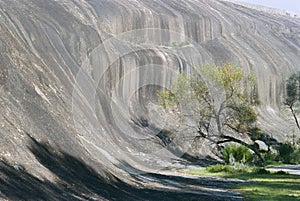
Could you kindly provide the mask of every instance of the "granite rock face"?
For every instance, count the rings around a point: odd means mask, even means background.
[[[81,160],[98,171],[105,169],[117,177],[130,182],[129,175],[137,174],[135,169],[151,170],[163,167],[170,167],[174,163],[173,159],[183,154],[180,152],[174,155],[167,150],[156,136],[171,121],[158,112],[156,102],[156,90],[168,87],[179,72],[191,73],[195,67],[208,63],[214,63],[218,65],[229,62],[242,66],[246,72],[253,71],[257,79],[257,91],[261,104],[257,109],[260,115],[261,126],[274,137],[281,140],[291,135],[295,129],[292,119],[282,104],[285,92],[284,82],[291,73],[299,68],[300,58],[300,22],[299,18],[264,12],[228,2],[207,0],[120,0],[72,0],[68,1],[56,0],[47,1],[37,0],[0,0],[0,153],[0,157],[12,164],[19,164],[34,175],[41,178],[56,179],[52,171],[39,160],[32,148],[34,143],[44,143],[56,152],[63,152]]]

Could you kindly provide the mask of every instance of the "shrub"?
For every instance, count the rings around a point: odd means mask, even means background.
[[[293,164],[300,164],[300,148],[296,149],[296,147],[293,152],[290,156],[290,163]]]
[[[225,172],[229,173],[233,173],[237,170],[233,169],[235,168],[229,165],[217,164],[215,165],[214,165],[206,167],[206,171],[210,172],[211,173]]]
[[[235,162],[240,163],[250,164],[251,163],[253,159],[253,155],[250,150],[246,147],[241,145],[231,144],[230,145],[226,145],[222,150],[221,152],[224,160],[227,164],[229,164],[231,160],[229,160],[233,157],[235,161]]]
[[[269,151],[270,152],[263,153],[262,155],[265,161],[264,165],[265,164],[277,164],[278,162],[277,163],[278,154],[277,152],[273,152]]]
[[[284,143],[282,144],[281,144],[278,150],[279,152],[278,158],[284,163],[289,164],[296,164],[300,163],[300,149],[290,143]]]
[[[289,157],[293,152],[294,150],[292,144],[288,143],[283,143],[285,144],[281,144],[279,148],[279,157],[284,158],[282,159],[286,158],[290,158]]]
[[[250,172],[252,169],[246,166],[241,164],[242,163],[238,163],[234,166],[221,164],[218,164],[206,167],[206,171],[210,172],[211,173],[218,173],[222,172],[229,173],[243,173]]]

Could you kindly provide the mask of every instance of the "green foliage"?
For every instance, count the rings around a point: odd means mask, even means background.
[[[287,96],[285,100],[285,104],[291,106],[293,106],[295,103],[300,101],[299,85],[300,81],[300,72],[296,72],[298,73],[293,73],[288,79],[286,83],[286,94]]]
[[[240,92],[241,88],[241,84],[240,86],[241,81],[245,79],[246,77],[241,68],[231,64],[226,64],[222,66],[219,66],[205,65],[203,70],[204,74],[208,77],[216,84],[220,86],[226,90],[231,90],[231,88],[233,88],[238,92]]]
[[[210,173],[228,173],[232,174],[237,173],[243,173],[260,174],[268,174],[272,173],[264,168],[260,167],[256,167],[240,166],[238,167],[229,165],[217,164],[216,165],[212,165],[205,168],[206,171]]]
[[[253,127],[252,125],[257,121],[257,115],[253,108],[251,106],[244,104],[233,105],[233,116],[237,117],[236,118],[234,122],[232,120],[232,124],[234,124],[237,130],[242,133],[252,131]]]
[[[278,152],[279,150],[279,157],[283,159],[284,161],[282,162],[288,163],[291,161],[289,160],[291,156],[291,155],[294,151],[293,146],[289,143],[285,143],[280,146]]]
[[[237,173],[243,173],[260,174],[271,174],[271,172],[262,167],[250,167],[244,166],[241,168],[236,168],[235,166],[219,164],[215,164],[217,165],[212,165],[205,168],[206,171],[210,173],[228,173],[232,174]]]
[[[163,107],[165,109],[167,109],[175,104],[175,96],[169,91],[159,91],[157,94],[159,98],[159,105]]]
[[[256,121],[257,121],[257,115],[252,107],[251,107],[247,105],[239,104],[240,105],[235,105],[233,108],[233,109],[235,113],[235,117],[236,115],[238,119],[241,123],[242,124],[250,124]]]
[[[221,152],[225,162],[228,164],[230,163],[230,158],[233,157],[235,161],[235,162],[239,163],[248,164],[252,163],[253,159],[253,155],[250,150],[246,147],[241,145],[231,144],[230,145],[226,145],[222,150]]]
[[[298,149],[295,149],[293,153],[291,155],[290,163],[293,164],[300,164],[300,148],[296,148]]]
[[[300,162],[300,148],[290,143],[282,143],[278,149],[278,154],[277,158],[280,162],[281,161],[286,164],[299,164]]]
[[[220,172],[233,173],[237,171],[232,167],[234,166],[219,164],[215,165],[214,165],[206,167],[206,171],[210,172],[211,173],[218,173]]]
[[[207,139],[219,146],[227,142],[232,142],[244,144],[240,139],[248,137],[256,126],[257,115],[253,108],[257,101],[257,97],[254,97],[255,91],[255,79],[253,75],[245,73],[242,68],[231,64],[224,64],[223,66],[209,65],[205,65],[201,68],[196,69],[188,76],[182,73],[178,77],[171,86],[169,91],[163,91],[158,93],[159,103],[163,108],[176,111],[180,105],[181,109],[182,121],[186,120],[190,126],[192,121],[195,121],[191,124],[195,126],[195,131],[200,135],[196,137],[202,137]],[[247,163],[249,159],[249,154],[244,151],[240,157],[236,152],[235,159],[239,162],[244,158]],[[240,138],[235,138],[232,133],[238,134]],[[255,153],[258,154],[257,150]]]
[[[288,106],[292,114],[296,124],[299,130],[300,130],[300,124],[298,120],[297,115],[299,113],[300,97],[300,72],[296,72],[289,77],[286,83],[286,98],[284,104]]]
[[[274,164],[278,164],[277,157],[278,159],[278,153],[275,153],[270,151],[268,152],[262,154],[262,155],[265,161],[265,164],[271,165]]]
[[[293,144],[289,142],[287,142],[279,145],[276,149],[272,149],[272,150],[262,154],[262,155],[265,160],[264,165],[274,165],[293,164],[300,164],[300,148],[298,144],[297,143]]]
[[[245,73],[241,67],[231,64],[225,64],[222,66],[207,65],[204,66],[203,71],[204,76],[208,78],[212,83],[216,87],[225,91],[226,96],[228,100],[242,101],[244,103],[252,104],[256,104],[258,100],[258,97],[256,97],[256,81],[255,76],[251,73]]]
[[[248,134],[249,136],[253,141],[258,140],[265,141],[269,140],[267,138],[268,135],[263,132],[261,128],[255,126],[250,128],[249,127]],[[257,119],[257,115],[256,117],[252,117],[255,118]]]
[[[157,103],[165,109],[176,108],[179,103],[184,102],[185,102],[191,99],[189,89],[189,84],[190,84],[185,75],[186,74],[179,74],[176,81],[174,83],[169,90],[158,91],[157,94],[159,99]]]
[[[255,80],[251,74],[249,75],[243,72],[241,67],[229,64],[227,64],[222,66],[206,65],[202,68],[196,69],[193,75],[187,76],[184,74],[180,74],[177,79],[172,85],[170,91],[158,92],[159,100],[159,104],[166,109],[169,106],[175,107],[179,104],[182,104],[188,112],[189,118],[192,116],[198,122],[200,127],[204,125],[208,121],[214,119],[219,123],[218,128],[220,128],[218,135],[222,135],[224,127],[231,125],[229,128],[239,132],[249,129],[257,120],[257,115],[252,107],[253,105],[252,96],[255,84]],[[216,100],[224,92],[225,97],[220,98],[222,99],[220,105],[215,104]],[[226,118],[229,122],[224,122],[218,121],[221,117],[221,116]],[[202,79],[203,76],[206,79]]]
[[[260,201],[282,201],[280,200],[289,201],[299,201],[300,195],[299,187],[300,183],[300,176],[296,175],[290,175],[283,172],[275,173],[271,173],[264,169],[258,168],[248,168],[247,172],[240,172],[236,171],[234,172],[226,171],[214,173],[199,171],[199,175],[217,176],[221,176],[227,178],[237,178],[246,180],[251,181],[240,184],[236,185],[238,186],[233,186],[234,189],[239,189],[243,192],[242,196],[247,200]],[[193,170],[194,173],[198,171]]]

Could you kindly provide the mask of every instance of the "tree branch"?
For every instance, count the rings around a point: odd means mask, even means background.
[[[293,105],[289,105],[289,107],[293,115],[293,117],[299,130],[300,130],[300,127],[299,122],[297,118],[296,113],[293,108]]]
[[[251,145],[250,145],[246,143],[241,140],[238,139],[231,136],[224,136],[224,135],[221,137],[227,140],[218,141],[217,144],[220,145],[218,144],[223,144],[229,142],[235,142],[239,144],[243,145],[248,148],[252,150],[259,158],[262,162],[264,162],[264,158],[261,155],[256,145],[255,147],[255,144]]]

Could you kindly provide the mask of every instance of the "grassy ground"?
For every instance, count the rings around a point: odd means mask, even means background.
[[[293,201],[300,200],[300,176],[291,175],[287,174],[282,174],[270,173],[262,174],[256,173],[252,171],[246,172],[237,172],[231,173],[225,172],[211,173],[206,170],[190,170],[186,173],[197,175],[215,176],[219,176],[227,178],[235,178],[244,179],[250,181],[254,181],[245,184],[233,187],[233,189],[240,190],[244,192],[244,196],[247,200],[256,201]]]

